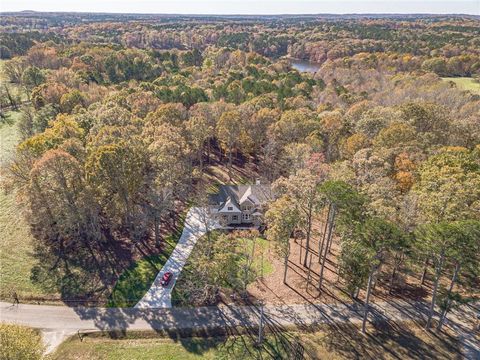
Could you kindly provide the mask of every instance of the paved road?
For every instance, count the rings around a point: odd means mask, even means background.
[[[68,336],[80,331],[99,331],[153,330],[170,334],[189,334],[192,330],[203,335],[218,334],[237,327],[253,328],[259,325],[259,308],[252,306],[230,306],[187,308],[144,309],[134,308],[90,308],[80,307],[72,308],[60,306],[35,305],[23,304],[16,306],[0,302],[0,321],[22,324],[41,329],[50,352]],[[324,323],[335,324],[347,322],[357,323],[362,319],[362,306],[358,304],[308,304],[306,305],[274,306],[264,306],[264,312],[267,326],[272,330],[280,330],[290,326],[307,327]],[[398,321],[415,319],[424,320],[428,307],[422,303],[406,303],[402,301],[393,301],[374,305],[370,318],[371,321],[390,320]],[[464,351],[468,359],[480,359],[480,345],[472,335],[471,327],[464,320],[472,317],[475,310],[469,308],[449,316],[448,325],[458,333],[460,339],[465,340]]]
[[[156,277],[151,287],[141,300],[135,306],[135,308],[143,309],[154,308],[171,308],[171,294],[177,280],[186,262],[198,239],[205,234],[208,226],[208,230],[212,230],[218,226],[213,221],[208,219],[208,212],[202,208],[192,207],[187,214],[183,231],[179,240],[172,254]],[[163,275],[168,271],[173,273],[173,278],[168,287],[162,287],[161,282]]]

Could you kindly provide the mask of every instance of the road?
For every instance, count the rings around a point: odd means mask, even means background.
[[[251,328],[259,325],[259,308],[254,306],[229,306],[186,308],[143,309],[135,308],[91,308],[20,304],[16,306],[6,303],[0,303],[0,321],[22,324],[41,329],[50,352],[67,337],[78,332],[100,331],[152,330],[173,335],[187,335],[193,332],[201,336],[217,335],[238,327]],[[362,304],[299,304],[297,305],[265,306],[264,311],[266,323],[270,330],[279,330],[294,326],[302,328],[320,324],[357,323],[362,319]],[[380,321],[385,320],[402,321],[416,319],[424,322],[428,307],[423,303],[407,303],[399,300],[373,305],[369,321]],[[464,320],[472,317],[475,310],[469,307],[460,312],[449,314],[447,325],[459,334],[459,338],[464,342],[464,351],[468,359],[480,359],[480,345],[472,334],[471,327]]]
[[[186,262],[198,239],[205,234],[208,226],[208,230],[212,230],[219,226],[209,219],[207,211],[203,208],[193,207],[188,212],[185,221],[185,225],[180,238],[175,248],[170,257],[157,275],[151,287],[144,296],[135,306],[135,308],[143,309],[156,308],[171,308],[171,294],[177,280]],[[161,285],[162,276],[167,272],[173,272],[173,278],[167,288]]]

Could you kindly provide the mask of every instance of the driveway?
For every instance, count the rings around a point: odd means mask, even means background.
[[[179,240],[172,254],[156,277],[151,287],[141,300],[135,306],[135,308],[143,309],[154,308],[171,308],[171,293],[180,274],[198,239],[206,233],[218,227],[218,224],[211,220],[206,209],[196,207],[192,207],[187,214],[183,231]],[[166,272],[173,272],[173,278],[167,287],[161,286],[161,279]]]

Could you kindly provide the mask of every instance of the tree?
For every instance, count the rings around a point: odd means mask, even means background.
[[[365,216],[364,211],[365,198],[361,195],[353,188],[345,182],[332,180],[328,180],[319,186],[319,190],[324,199],[324,205],[328,206],[325,224],[322,234],[322,239],[319,243],[319,262],[321,266],[319,281],[319,289],[321,289],[323,280],[323,274],[326,262],[327,255],[332,243],[333,231],[336,226],[343,239],[353,239],[352,235],[354,227],[363,221]],[[359,266],[361,263],[350,263],[348,246],[342,241],[342,251],[344,260],[345,270],[351,266]],[[359,282],[354,279],[353,283]],[[355,250],[352,246],[351,250]]]
[[[149,192],[146,200],[152,212],[154,220],[154,227],[156,243],[159,247],[160,233],[159,224],[161,216],[167,211],[172,208],[173,200],[177,197],[181,197],[191,181],[190,169],[189,152],[188,144],[180,132],[179,129],[165,122],[157,128],[155,140],[148,146],[147,151],[149,162],[153,166],[153,171],[149,176],[148,182]]]
[[[84,94],[78,90],[73,90],[63,95],[60,99],[60,109],[65,113],[71,113],[73,109],[77,106],[81,106],[84,107],[86,102]]]
[[[369,311],[369,303],[373,284],[376,276],[380,268],[385,261],[387,253],[394,247],[392,246],[398,247],[403,240],[403,235],[400,229],[390,222],[377,218],[368,219],[356,229],[356,236],[358,236],[358,240],[367,248],[370,255],[370,267],[365,304],[365,308],[362,326],[362,332],[365,333],[366,329],[366,323]]]
[[[185,108],[182,104],[174,103],[170,103],[159,106],[156,111],[150,113],[146,116],[145,120],[144,131],[143,129],[144,136],[146,136],[148,140],[154,139],[157,133],[160,126],[161,125],[166,123],[170,125],[177,126],[182,126],[184,121],[187,119],[187,113]]]
[[[216,130],[217,132],[217,136],[220,141],[225,152],[228,152],[228,162],[229,170],[231,170],[233,153],[236,152],[240,145],[240,138],[243,130],[242,127],[242,120],[239,111],[229,111],[222,114],[217,124]]]
[[[232,287],[235,289],[238,285],[238,279],[241,270],[240,266],[241,256],[237,248],[237,244],[233,235],[231,236],[214,231],[211,235],[211,242],[205,242],[200,239],[196,244],[195,249],[181,275],[177,282],[177,298],[180,303],[199,305],[212,305],[216,303],[218,299],[218,292],[223,287]]]
[[[0,357],[3,359],[42,360],[44,348],[41,336],[39,332],[33,329],[21,325],[0,323],[0,343],[2,344],[0,352]]]
[[[318,186],[325,178],[317,175],[306,169],[302,169],[295,174],[285,178],[281,178],[274,183],[273,187],[279,194],[288,196],[291,202],[290,206],[295,208],[299,215],[299,220],[298,225],[304,230],[306,241],[306,247],[303,265],[307,268],[308,260],[308,256],[310,249],[310,242],[312,234],[312,227],[314,216],[322,203],[322,199],[318,190]]]
[[[278,253],[284,258],[284,274],[283,281],[286,285],[286,279],[289,255],[290,253],[290,244],[289,240],[294,230],[300,221],[300,215],[297,209],[291,205],[291,200],[288,195],[283,195],[272,203],[270,205],[268,210],[265,215],[266,222],[268,226],[266,233],[267,239],[274,243]]]
[[[145,152],[140,147],[128,142],[124,140],[120,140],[116,144],[102,145],[91,150],[87,157],[85,166],[86,170],[86,177],[88,182],[94,189],[102,205],[111,217],[112,221],[126,227],[132,236],[135,229],[141,228],[133,220],[135,216],[137,202],[145,186],[146,163],[145,158]]]
[[[342,244],[339,261],[339,274],[345,282],[346,289],[352,298],[356,299],[361,288],[365,286],[370,273],[370,266],[372,259],[372,252],[360,242],[358,242],[356,238],[344,236],[342,240]]]
[[[291,142],[301,142],[318,127],[318,123],[315,120],[315,115],[312,111],[305,109],[301,109],[297,110],[290,110],[283,112],[279,120],[271,125],[268,131],[270,136],[277,140],[280,144],[284,145]]]
[[[200,167],[200,171],[203,171],[203,159],[204,147],[206,142],[213,137],[213,129],[205,117],[197,117],[193,116],[187,121],[185,125],[188,135],[188,139],[191,146],[193,150],[197,153],[197,157]]]
[[[21,81],[24,86],[29,90],[42,84],[46,81],[46,78],[42,71],[37,67],[35,66],[29,66],[23,71]]]
[[[452,292],[460,272],[462,268],[466,268],[478,275],[479,247],[479,243],[480,225],[478,221],[461,221],[447,222],[443,222],[427,224],[418,227],[416,233],[419,247],[433,262],[435,272],[434,283],[428,318],[425,327],[429,330],[434,313],[434,308],[437,301],[437,295],[442,274],[449,260],[454,262],[454,272],[446,296],[448,298]],[[442,314],[439,327],[440,329],[449,307],[446,306],[447,310]]]
[[[480,190],[480,156],[474,151],[470,151],[464,148],[444,148],[438,153],[430,157],[419,167],[419,177],[412,190],[417,195],[422,221],[431,222],[451,221],[458,219],[472,219],[479,218]]]

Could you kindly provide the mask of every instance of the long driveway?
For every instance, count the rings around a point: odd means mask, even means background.
[[[65,338],[78,332],[97,331],[153,330],[173,334],[187,334],[193,331],[205,335],[211,335],[240,327],[251,328],[259,325],[259,308],[254,306],[223,306],[188,308],[145,309],[131,308],[96,308],[37,305],[21,304],[17,307],[0,301],[0,321],[22,324],[41,329],[50,352]],[[265,325],[270,331],[281,330],[290,326],[297,326],[301,328],[324,323],[331,324],[360,322],[362,317],[362,304],[308,304],[302,305],[264,306]],[[409,303],[399,300],[374,305],[370,317],[371,321],[391,320],[395,321],[412,320],[424,321],[428,308],[426,303]],[[468,359],[480,359],[480,343],[465,319],[471,319],[478,310],[468,306],[460,312],[449,314],[447,325],[453,329],[463,343],[464,352]]]
[[[185,224],[180,238],[172,254],[156,277],[151,287],[144,296],[135,306],[135,308],[143,309],[156,308],[171,308],[171,294],[177,280],[186,262],[198,239],[208,231],[212,230],[217,227],[217,224],[209,218],[208,213],[204,208],[192,207],[188,212],[185,220]],[[167,288],[161,285],[162,276],[167,272],[173,272],[173,278]]]

